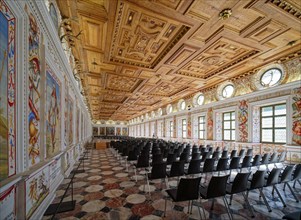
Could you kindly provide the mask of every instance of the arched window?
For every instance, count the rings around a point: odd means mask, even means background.
[[[228,85],[226,85],[222,90],[222,97],[225,98],[229,98],[233,95],[234,91],[234,86],[230,84]]]
[[[279,82],[282,77],[282,71],[278,68],[272,68],[270,69],[269,69],[262,74],[260,80],[261,85],[265,87],[270,87],[275,85],[279,83]]]

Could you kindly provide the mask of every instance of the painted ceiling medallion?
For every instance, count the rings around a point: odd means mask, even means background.
[[[221,11],[219,15],[220,18],[224,20],[229,18],[232,14],[232,10],[230,9],[225,9]]]

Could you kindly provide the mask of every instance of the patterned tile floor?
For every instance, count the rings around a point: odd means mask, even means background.
[[[93,150],[90,155],[89,159],[85,160],[85,173],[76,174],[74,180],[74,198],[76,201],[76,205],[73,211],[57,214],[55,219],[70,220],[82,219],[83,220],[99,220],[103,219],[114,220],[139,220],[157,220],[161,219],[190,220],[200,219],[197,207],[193,206],[192,214],[187,214],[188,202],[172,203],[170,198],[167,203],[167,208],[166,217],[163,217],[166,193],[164,192],[165,184],[163,184],[163,190],[160,190],[161,186],[161,180],[156,180],[152,181],[149,189],[146,184],[142,170],[137,176],[138,182],[135,181],[134,172],[131,167],[127,173],[125,167],[125,162],[120,159],[117,160],[109,148],[104,150]],[[272,213],[268,213],[263,201],[255,191],[249,193],[250,202],[255,210],[256,219],[281,219],[284,214],[296,211],[301,210],[301,202],[297,204],[287,188],[286,192],[280,190],[288,206],[284,208],[279,198],[273,198],[271,194],[271,189],[264,189],[265,194],[272,209]],[[205,209],[206,219],[229,219],[224,207],[222,199],[215,199],[214,210],[210,211],[211,202],[202,199],[202,204]],[[234,195],[231,207],[234,219],[252,219],[248,210],[245,206],[242,195]],[[56,192],[56,197],[53,203],[57,203],[61,198],[64,193],[64,189],[67,185],[70,179],[65,179]],[[297,184],[296,191],[299,198],[301,201],[301,186]],[[171,187],[177,184],[176,178],[168,182]],[[71,197],[69,192],[63,201],[70,201]],[[42,220],[48,220],[52,216],[44,216]],[[281,189],[281,185],[277,188]]]

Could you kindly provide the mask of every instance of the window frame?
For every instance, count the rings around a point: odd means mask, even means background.
[[[187,121],[184,117],[184,119],[182,119],[182,138],[187,138]],[[185,130],[184,128],[185,125]],[[185,137],[184,135],[185,132]]]
[[[274,86],[278,85],[281,81],[281,80],[283,77],[283,72],[280,68],[274,67],[272,67],[268,69],[261,74],[260,77],[259,81],[262,87],[263,86],[265,88],[273,87]],[[279,72],[280,72],[280,77],[276,83],[272,85],[268,84],[264,84],[262,81],[263,76],[268,72],[272,70],[275,70]]]
[[[205,116],[198,116],[198,139],[203,140],[205,139],[205,127],[206,123]],[[200,137],[200,131],[204,132],[203,133],[203,138]],[[203,129],[201,131],[200,126],[200,124],[204,124],[203,125]],[[200,122],[200,118],[203,118],[203,122],[201,123]]]
[[[225,141],[236,141],[236,112],[234,111],[226,111],[228,112],[223,112],[222,117],[222,140]],[[225,140],[225,134],[224,136],[225,131],[230,131],[230,138],[229,140]],[[224,123],[226,122],[230,122],[230,129],[225,129],[224,127]],[[230,120],[225,120],[224,117],[225,114],[227,114],[230,113]],[[232,123],[234,120],[234,128],[232,128]],[[232,137],[232,131],[234,131],[234,137]],[[232,116],[234,113],[234,119],[233,121]]]
[[[260,106],[260,143],[273,144],[286,144],[286,141],[284,142],[275,142],[275,130],[280,129],[285,129],[286,133],[287,131],[287,107],[286,103],[276,103],[278,104],[273,104],[262,106]],[[271,130],[272,128],[272,142],[270,142],[262,141],[262,130]],[[286,120],[286,126],[284,127],[275,127],[275,117],[281,117],[285,116]],[[270,128],[262,128],[262,118],[272,118],[272,127]],[[275,106],[285,105],[286,113],[284,114],[279,115],[275,115]],[[262,108],[272,107],[272,116],[262,116]],[[287,132],[286,134],[286,138],[287,140]]]
[[[169,134],[170,138],[173,138],[173,121],[169,121]]]

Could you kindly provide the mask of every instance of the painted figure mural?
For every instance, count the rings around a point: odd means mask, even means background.
[[[15,174],[15,162],[16,164],[15,155],[15,135],[16,137],[15,130],[15,19],[13,15],[7,5],[1,0],[0,1],[0,181],[6,178]]]
[[[69,115],[69,147],[73,142],[73,117],[74,111],[73,104],[73,100],[69,97],[68,107]]]
[[[213,140],[213,109],[211,108],[209,108],[207,112],[207,139],[209,140]]]
[[[246,100],[241,100],[243,101],[239,101],[238,112],[238,118],[239,134],[239,138],[241,142],[247,142],[248,140],[248,104]]]
[[[41,85],[40,81],[41,77],[40,64],[40,41],[41,37],[39,28],[35,18],[26,6],[25,9],[27,12],[29,19],[29,35],[28,39],[29,43],[29,70],[28,74],[29,80],[29,87],[28,102],[29,106],[28,119],[29,142],[28,151],[29,159],[30,157],[29,166],[34,165],[40,161],[40,118],[41,96]]]
[[[292,129],[293,135],[292,139],[293,143],[300,145],[301,145],[301,87],[298,88],[293,90],[293,100],[292,104],[293,114],[293,125]]]
[[[47,65],[46,76],[46,150],[47,148],[46,155],[48,157],[50,157],[57,153],[60,149],[60,127],[61,129],[60,122],[60,108],[61,104],[60,83],[56,77],[51,69]]]
[[[49,166],[47,166],[47,167],[30,177],[25,181],[26,185],[26,219],[29,219],[41,203],[47,196],[49,193]]]

